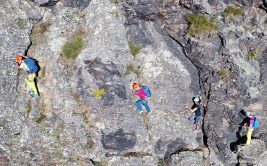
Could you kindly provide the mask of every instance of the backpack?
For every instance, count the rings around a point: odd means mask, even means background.
[[[254,125],[253,123],[253,128],[256,129],[259,127],[259,120],[255,118]]]
[[[196,115],[199,116],[203,116],[203,109],[201,105],[197,105],[196,108],[197,106],[197,110],[195,112]]]
[[[141,89],[146,93],[146,97],[151,97],[151,92],[149,88],[145,86],[142,86]]]
[[[37,61],[35,59],[31,58],[26,58],[24,61],[24,62],[27,66],[29,69],[28,73],[29,72],[32,73],[36,73],[39,69],[38,64],[37,66]]]

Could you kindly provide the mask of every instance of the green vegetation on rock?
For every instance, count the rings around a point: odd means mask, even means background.
[[[110,1],[116,5],[120,4],[119,3],[119,0],[112,0]]]
[[[227,8],[226,8],[224,12],[224,17],[233,17],[242,16],[243,14],[243,10],[240,8],[235,6],[231,6]]]
[[[76,37],[71,41],[65,43],[62,49],[62,51],[63,55],[69,59],[75,59],[81,51],[82,50],[84,46],[84,42],[82,38],[79,36]]]
[[[135,71],[135,69],[134,64],[130,63],[132,64],[128,64],[127,67],[125,74],[128,75],[131,73],[134,73]]]
[[[103,95],[107,93],[107,91],[103,88],[99,89],[93,89],[92,92],[99,101],[103,96]]]
[[[158,158],[158,161],[157,166],[164,166],[164,160],[160,158]]]
[[[133,56],[135,56],[139,53],[140,53],[141,48],[134,42],[132,41],[127,42],[129,43],[130,50]]]
[[[230,74],[229,70],[223,68],[218,71],[218,75],[222,78],[226,80],[230,79]]]
[[[129,75],[129,74],[133,73],[137,75],[137,77],[140,77],[142,73],[142,70],[141,69],[137,69],[134,65],[134,64],[131,63],[127,65],[127,69],[126,70],[125,75]]]
[[[208,16],[201,14],[193,14],[188,17],[188,21],[190,24],[190,26],[187,32],[190,35],[201,35],[206,33],[210,33],[218,30],[219,26],[216,20],[214,19],[208,18]]]
[[[249,61],[250,60],[251,61],[256,60],[256,59],[258,56],[259,50],[257,49],[255,49],[247,55]]]

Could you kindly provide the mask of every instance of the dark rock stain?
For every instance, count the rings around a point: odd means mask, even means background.
[[[126,132],[122,130],[124,129],[120,129],[116,131],[117,132],[107,134],[103,134],[102,137],[101,141],[104,148],[107,149],[117,150],[118,151],[130,149],[134,148],[134,147],[136,144],[137,138],[135,132]]]

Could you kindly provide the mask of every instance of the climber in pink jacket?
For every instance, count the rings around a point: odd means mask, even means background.
[[[135,103],[136,107],[137,107],[137,111],[140,113],[142,113],[143,109],[142,106],[143,104],[146,109],[147,113],[150,113],[151,111],[151,110],[146,100],[145,100],[147,96],[149,97],[145,91],[140,84],[136,83],[134,83],[133,86],[133,94],[137,96],[139,96],[140,99]]]

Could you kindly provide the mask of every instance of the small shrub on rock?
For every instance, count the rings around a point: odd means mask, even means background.
[[[223,68],[218,71],[218,75],[222,78],[226,80],[230,79],[230,74],[229,70]]]
[[[70,59],[75,59],[81,51],[82,50],[84,46],[84,42],[82,38],[80,36],[76,36],[78,37],[75,37],[72,41],[68,42],[65,43],[62,49],[62,52],[64,56]]]
[[[135,56],[139,53],[140,53],[141,48],[134,42],[132,41],[127,42],[129,43],[130,50],[133,56]]]
[[[217,31],[219,27],[217,21],[215,19],[211,19],[206,16],[207,15],[199,14],[193,14],[188,17],[188,21],[190,24],[190,26],[187,33],[192,36],[193,35],[201,35],[205,33],[209,33],[212,32]]]
[[[265,18],[264,24],[267,24],[267,18]]]

